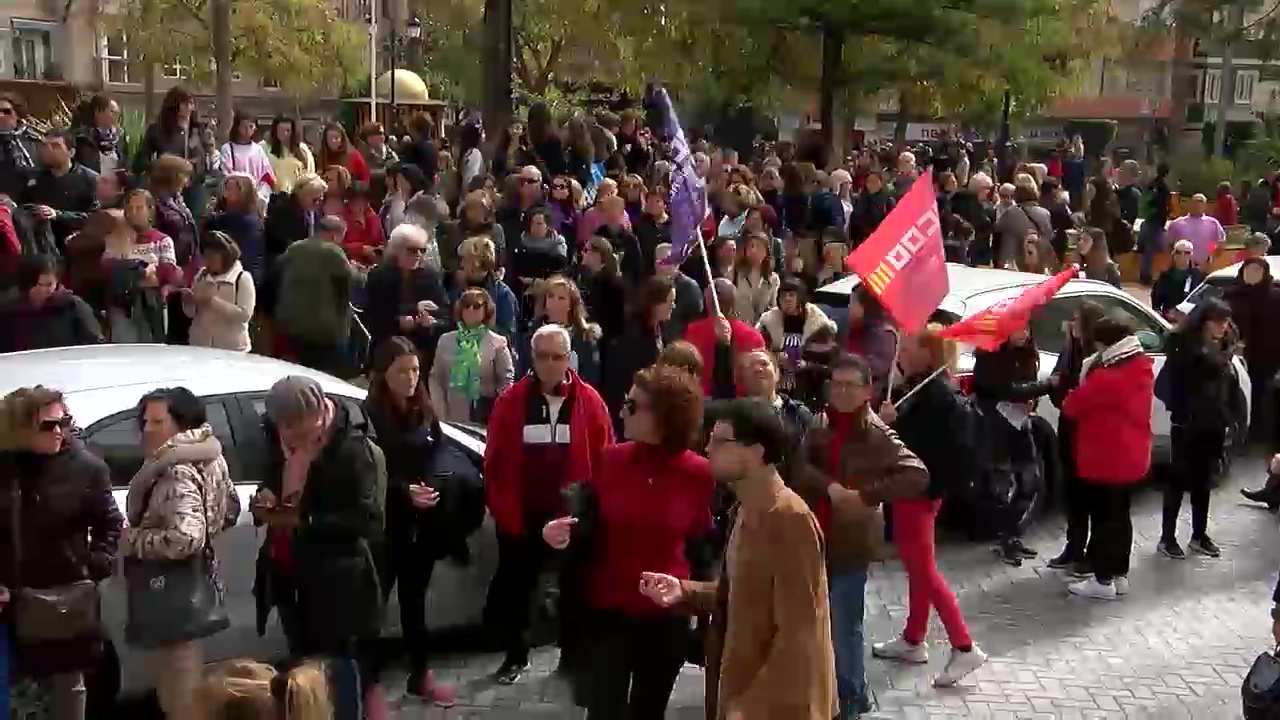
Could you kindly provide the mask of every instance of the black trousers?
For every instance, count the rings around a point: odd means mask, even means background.
[[[1066,541],[1065,552],[1078,560],[1084,559],[1089,544],[1090,532],[1090,519],[1092,506],[1089,489],[1079,476],[1073,449],[1074,443],[1075,425],[1069,421],[1060,421],[1058,434],[1061,451],[1061,463],[1063,487],[1067,518]]]
[[[1087,495],[1089,510],[1089,518],[1093,528],[1093,537],[1089,540],[1087,558],[1097,578],[1103,582],[1110,582],[1114,577],[1127,575],[1129,570],[1133,533],[1130,505],[1131,492],[1130,486],[1093,482],[1083,479],[1082,483]]]
[[[586,700],[588,720],[663,720],[675,683],[684,664],[690,633],[689,618],[684,616],[649,618],[629,617],[617,612],[592,611],[586,623],[587,633],[583,650],[585,663],[580,674]]]
[[[428,638],[425,615],[427,593],[437,559],[432,549],[408,534],[396,534],[389,538],[385,570],[382,574],[382,587],[384,604],[388,601],[393,589],[398,587],[399,614],[404,646],[410,658],[409,669],[411,679],[420,677],[427,668],[429,655]]]
[[[542,523],[530,523],[530,530],[523,536],[514,537],[498,534],[499,561],[487,595],[486,620],[503,646],[508,661],[523,663],[527,662],[529,653],[529,640],[527,636],[532,619],[532,606],[540,577],[550,566],[554,551],[541,539]]]
[[[1173,467],[1169,483],[1165,486],[1162,519],[1162,541],[1176,540],[1177,522],[1184,494],[1189,494],[1192,511],[1192,539],[1204,537],[1207,531],[1210,497],[1214,477],[1222,451],[1224,438],[1215,434],[1198,433],[1180,425],[1173,425],[1171,433]]]

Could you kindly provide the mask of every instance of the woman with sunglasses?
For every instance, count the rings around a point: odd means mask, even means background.
[[[496,312],[494,302],[485,290],[473,287],[463,291],[454,307],[457,329],[442,336],[437,347],[429,379],[430,396],[434,413],[443,420],[458,423],[486,424],[495,398],[514,383],[514,366],[507,339],[492,329]]]
[[[567,238],[576,238],[576,227],[581,215],[572,185],[573,180],[568,176],[561,175],[551,181],[547,206],[550,210],[553,228],[563,236]]]
[[[402,223],[392,231],[382,259],[369,273],[365,286],[366,298],[364,318],[374,347],[381,345],[385,340],[398,335],[411,339],[419,349],[425,362],[431,362],[436,340],[448,325],[449,304],[441,273],[425,262],[430,246],[430,239],[426,231],[416,225]]]
[[[580,489],[582,500],[574,515],[557,518],[544,525],[542,537],[553,549],[569,549],[584,590],[582,661],[573,677],[590,720],[625,718],[656,720],[663,717],[676,679],[685,660],[690,640],[689,618],[655,604],[638,592],[642,573],[655,571],[686,580],[699,574],[686,556],[686,544],[711,530],[711,505],[715,488],[707,460],[690,449],[702,436],[703,394],[698,380],[682,369],[657,364],[637,372],[621,409],[628,442],[606,448],[594,476]]]
[[[0,559],[0,609],[25,600],[26,588],[73,588],[82,611],[58,628],[26,626],[21,616],[8,616],[16,639],[9,645],[10,677],[16,687],[26,679],[38,685],[45,696],[48,716],[62,720],[83,720],[86,710],[85,672],[95,666],[103,650],[101,629],[93,619],[99,601],[95,586],[113,573],[123,519],[111,492],[112,480],[106,463],[90,453],[73,433],[71,417],[60,391],[36,385],[15,390],[0,400],[0,526],[0,536],[6,539],[7,550]],[[75,627],[66,624],[81,619]]]

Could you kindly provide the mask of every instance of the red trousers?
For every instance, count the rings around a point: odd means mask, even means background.
[[[936,609],[953,647],[968,648],[973,644],[955,597],[936,565],[935,534],[935,521],[941,502],[923,497],[893,502],[893,531],[900,558],[908,577],[908,616],[903,636],[908,643],[917,644],[923,642],[927,633],[931,607]]]

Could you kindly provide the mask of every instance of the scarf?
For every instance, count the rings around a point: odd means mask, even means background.
[[[22,141],[27,134],[24,128],[20,127],[14,130],[0,131],[0,167],[15,169],[22,168],[33,168],[34,164],[28,150]]]
[[[114,156],[118,155],[118,147],[121,135],[120,128],[113,126],[104,129],[94,126],[89,130],[89,138],[95,145],[98,149],[100,154]]]
[[[1080,376],[1081,383],[1093,367],[1111,367],[1122,360],[1145,353],[1136,335],[1130,335],[1085,359],[1082,365]]]
[[[484,336],[484,327],[468,328],[460,325],[456,332],[458,352],[450,368],[449,388],[460,393],[470,402],[475,402],[480,396],[481,372],[481,342]]]

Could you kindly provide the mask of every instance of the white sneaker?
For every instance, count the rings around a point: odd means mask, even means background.
[[[942,672],[934,680],[934,687],[953,687],[964,678],[984,665],[989,657],[975,643],[969,652],[963,652],[953,648],[948,661]]]
[[[1116,591],[1116,596],[1123,596],[1128,594],[1130,587],[1127,576],[1118,576],[1114,578],[1112,583]]]
[[[1068,585],[1069,594],[1095,599],[1110,600],[1117,598],[1118,591],[1115,583],[1105,584],[1100,583],[1094,576],[1086,580]]]
[[[900,636],[889,642],[876,643],[872,645],[872,655],[877,658],[897,661],[912,664],[924,664],[928,662],[927,643],[911,644]]]

